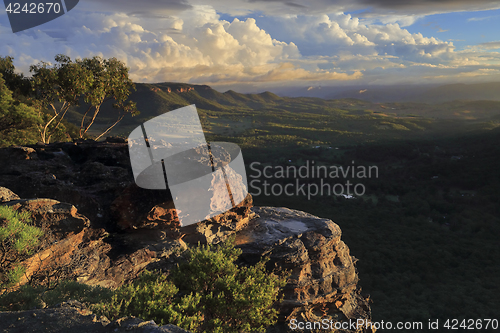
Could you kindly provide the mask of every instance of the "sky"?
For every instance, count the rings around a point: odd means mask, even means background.
[[[183,82],[197,84],[207,84],[222,91],[231,89],[242,92],[263,91],[272,87],[303,86],[330,86],[467,83],[500,81],[500,1],[481,0],[271,0],[81,0],[75,8],[59,18],[39,26],[16,33],[12,32],[5,9],[0,10],[0,56],[13,56],[17,71],[29,76],[29,66],[41,61],[53,62],[56,54],[66,54],[73,59],[96,56],[115,57],[124,62],[130,69],[130,77],[136,82]]]

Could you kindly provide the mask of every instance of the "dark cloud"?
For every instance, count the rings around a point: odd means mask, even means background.
[[[284,4],[291,7],[302,8],[306,8],[308,7],[300,4],[298,4],[291,2],[287,2]]]
[[[262,7],[261,10],[265,12],[267,10],[266,5],[272,6],[274,11],[277,5],[281,4],[285,13],[287,6],[292,12],[297,13],[292,7],[305,8],[307,13],[327,13],[331,10],[341,10],[346,11],[362,9],[370,7],[370,13],[383,14],[391,14],[395,13],[400,14],[429,14],[441,12],[458,11],[474,11],[500,8],[500,4],[498,0],[404,0],[302,0],[295,0],[292,2],[288,0],[228,0],[227,4],[230,8],[232,3],[241,5],[242,3],[253,4],[259,3]],[[217,3],[227,2],[218,0]]]
[[[496,0],[420,0],[356,0],[357,4],[365,8],[369,7],[370,9],[368,14],[363,16],[390,14],[405,15],[427,15],[439,13],[466,11],[478,11],[496,9],[500,8],[500,3]]]
[[[474,11],[500,8],[500,2],[496,0],[374,0],[209,0],[145,0],[141,1],[133,0],[86,0],[87,10],[141,14],[144,18],[153,15],[171,15],[191,9],[196,5],[212,6],[217,12],[233,15],[241,15],[245,13],[258,12],[271,15],[294,14],[325,14],[341,11],[349,11],[367,9],[365,13],[358,15],[367,17],[375,15],[422,15],[454,11]],[[80,6],[82,11],[84,6]]]
[[[470,8],[486,6],[498,6],[498,1],[494,0],[476,0],[472,1],[468,0],[404,0],[358,0],[357,2],[365,5],[378,7],[399,9],[400,8],[423,7],[449,7],[447,8],[461,7]]]
[[[156,19],[160,19],[171,18],[171,16],[169,15],[165,15],[157,14],[152,12],[144,11],[138,11],[134,12],[128,12],[127,14],[130,16],[145,18]]]
[[[143,1],[131,0],[87,0],[86,4],[92,4],[92,11],[108,11],[116,13],[121,12],[121,13],[134,14],[141,13],[141,15],[147,17],[152,14],[157,15],[166,14],[164,13],[174,14],[182,11],[191,9],[192,7],[187,0],[147,0]]]
[[[281,3],[287,6],[299,8],[306,8],[309,6],[304,5],[289,1],[277,0],[249,0],[246,2],[253,3],[270,3],[272,2],[277,3]]]

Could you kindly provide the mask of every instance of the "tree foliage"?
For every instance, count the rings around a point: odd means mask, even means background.
[[[15,73],[15,67],[13,63],[13,57],[7,56],[5,57],[0,57],[0,73],[3,77],[8,88],[8,89],[12,91],[16,99],[23,99],[30,93],[30,86],[29,79],[20,74]],[[26,102],[24,99],[22,102]]]
[[[34,108],[17,101],[12,97],[12,93],[8,88],[0,73],[0,146],[6,146],[14,144],[24,144],[36,142],[35,126],[39,124],[40,120]]]
[[[103,133],[96,138],[98,139],[118,123],[128,113],[134,115],[138,113],[134,102],[126,102],[131,90],[136,88],[128,76],[128,68],[121,62],[115,58],[105,59],[98,57],[79,59],[74,61],[68,56],[60,54],[55,57],[56,65],[51,65],[45,62],[30,66],[30,70],[33,74],[32,87],[35,97],[39,102],[42,110],[50,110],[49,113],[41,114],[44,123],[39,128],[42,141],[48,143],[53,135],[57,131],[70,107],[79,104],[80,98],[90,105],[82,118],[79,134],[81,138],[86,134],[94,122],[103,103],[109,100],[116,101],[113,105],[119,112],[118,120]]]
[[[275,323],[277,319],[278,312],[273,306],[277,299],[280,290],[286,283],[286,278],[267,273],[265,266],[266,260],[262,260],[254,266],[248,267],[239,267],[234,263],[241,253],[240,249],[234,248],[234,239],[221,245],[215,250],[214,246],[205,246],[191,249],[187,254],[187,261],[181,264],[172,274],[173,280],[182,292],[200,298],[197,308],[201,310],[204,318],[202,325],[198,326],[198,331],[205,332],[260,332],[266,327]]]
[[[35,98],[39,101],[41,110],[49,109],[50,113],[42,113],[39,115],[43,118],[43,122],[39,127],[41,139],[44,143],[49,143],[52,136],[56,131],[70,107],[78,104],[80,96],[91,88],[92,76],[90,72],[72,61],[68,56],[58,54],[55,58],[56,64],[53,66],[45,62],[30,66],[30,70],[33,74],[32,85]]]
[[[100,111],[102,104],[108,101],[114,101],[113,107],[119,110],[119,115],[115,123],[112,125],[95,139],[98,139],[109,131],[128,113],[134,115],[138,114],[135,103],[131,101],[126,101],[132,89],[135,90],[135,86],[128,76],[128,68],[120,61],[115,58],[108,59],[104,59],[100,57],[94,57],[92,58],[85,58],[82,60],[77,60],[77,64],[82,68],[91,73],[92,77],[90,88],[84,94],[84,102],[90,105],[82,118],[80,129],[80,137],[82,137],[91,127]]]

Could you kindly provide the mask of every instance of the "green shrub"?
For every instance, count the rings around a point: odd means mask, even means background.
[[[193,296],[184,297],[180,299],[175,297],[178,291],[177,287],[162,274],[144,271],[139,277],[130,284],[126,284],[116,290],[109,301],[93,305],[92,309],[96,314],[103,315],[112,320],[125,316],[134,316],[139,317],[145,320],[154,320],[157,324],[162,325],[169,323],[174,323],[190,330],[194,329],[199,326],[201,321],[200,312],[197,308],[199,301],[199,297]]]
[[[59,303],[72,299],[91,304],[94,303],[106,302],[110,300],[113,292],[109,289],[96,286],[90,286],[74,281],[63,281],[51,290],[43,286],[34,287],[30,285],[21,286],[18,290],[0,295],[0,311],[16,311],[27,310],[35,308],[41,308],[53,306]]]
[[[41,229],[31,225],[30,216],[28,212],[19,213],[11,208],[6,206],[0,206],[0,290],[6,289],[17,283],[24,273],[25,268],[21,266],[20,262],[30,256],[39,243],[40,237],[44,234]]]
[[[22,285],[18,290],[0,295],[0,311],[16,311],[27,310],[35,308],[44,308],[41,296],[43,292],[43,287],[33,287],[29,285]]]
[[[277,300],[280,289],[286,284],[286,277],[279,277],[266,271],[264,259],[253,267],[239,267],[234,263],[242,251],[234,247],[234,238],[218,247],[212,246],[205,246],[192,249],[187,252],[187,261],[181,264],[172,274],[173,280],[182,292],[200,296],[200,302],[199,309],[203,311],[203,322],[197,331],[206,332],[261,332],[266,327],[275,323],[277,319],[278,312],[273,306]]]
[[[63,281],[54,288],[46,291],[45,292],[42,297],[43,301],[49,306],[50,306],[72,299],[77,300],[83,303],[93,304],[110,300],[114,292],[110,289],[98,286],[91,286],[74,281]]]
[[[278,313],[274,306],[280,290],[286,283],[286,278],[267,273],[264,260],[252,267],[239,267],[234,263],[242,251],[234,248],[234,238],[228,242],[219,246],[201,246],[186,251],[185,256],[186,261],[177,267],[172,273],[169,280],[165,274],[145,271],[131,283],[125,284],[114,291],[105,288],[89,286],[72,281],[62,282],[52,289],[41,286],[34,287],[27,284],[16,291],[0,295],[0,310],[16,311],[51,306],[69,299],[73,299],[89,304],[94,313],[105,316],[112,320],[125,316],[135,316],[147,320],[153,320],[160,325],[171,323],[194,332],[217,332],[221,333],[240,332],[260,332],[276,322]]]
[[[205,246],[187,250],[186,261],[173,271],[171,282],[164,274],[145,272],[132,283],[118,288],[110,301],[94,305],[93,310],[97,313],[106,316],[112,320],[124,316],[135,316],[147,320],[153,320],[160,325],[171,323],[194,332],[259,332],[276,322],[278,312],[273,306],[277,300],[280,288],[286,284],[286,278],[267,273],[264,260],[255,266],[240,268],[234,263],[242,251],[234,248],[234,238],[221,246]]]

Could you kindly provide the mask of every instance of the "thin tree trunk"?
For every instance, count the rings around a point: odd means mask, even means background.
[[[85,126],[84,125],[84,121],[88,113],[92,107],[92,105],[89,106],[89,107],[82,118],[79,134],[80,134],[80,138],[83,138],[83,134],[87,133],[86,132],[86,131],[82,133],[82,129],[83,130]]]
[[[122,120],[125,115],[125,114],[126,113],[122,114],[120,118],[104,132],[96,138],[96,141],[111,130],[118,122]]]

